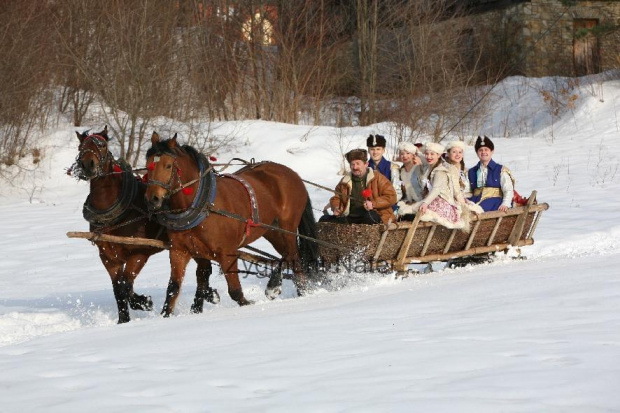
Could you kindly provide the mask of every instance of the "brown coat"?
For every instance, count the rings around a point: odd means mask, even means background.
[[[394,216],[392,206],[397,202],[397,198],[395,190],[391,182],[383,175],[379,172],[368,168],[367,184],[366,187],[370,189],[372,193],[370,199],[373,203],[374,209],[379,215],[386,225],[391,218],[394,222]],[[332,210],[338,209],[342,212],[342,216],[348,216],[350,205],[349,199],[352,189],[352,180],[350,172],[340,181],[335,190],[338,194],[334,196],[330,199],[330,205]]]

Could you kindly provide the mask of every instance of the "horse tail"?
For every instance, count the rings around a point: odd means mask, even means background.
[[[317,228],[310,199],[309,196],[298,228],[298,233],[304,237],[298,237],[299,256],[304,270],[307,273],[312,272],[312,269],[318,265],[319,251],[318,244],[307,237],[317,240]]]

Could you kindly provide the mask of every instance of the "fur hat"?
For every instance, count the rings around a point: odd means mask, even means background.
[[[444,152],[444,148],[441,144],[432,142],[427,142],[424,146],[424,151],[431,151],[436,153],[440,155]]]
[[[366,143],[367,147],[386,147],[386,140],[384,136],[378,134],[372,135],[371,133],[367,139]]]
[[[464,151],[466,146],[464,142],[458,140],[454,140],[449,142],[448,143],[446,146],[446,152],[447,152],[452,148],[457,147],[455,148],[459,148]]]
[[[365,164],[368,160],[368,154],[367,150],[363,149],[353,149],[345,154],[346,161],[350,163],[355,160],[360,160],[364,162]]]
[[[414,144],[410,142],[401,142],[398,146],[398,150],[408,152],[412,154],[416,154],[418,151],[418,147]]]
[[[486,136],[478,136],[478,137],[475,143],[475,149],[476,153],[481,147],[487,147],[492,151],[494,151],[494,145],[490,138]]]

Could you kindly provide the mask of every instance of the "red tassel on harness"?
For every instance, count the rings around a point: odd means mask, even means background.
[[[193,188],[189,187],[184,187],[182,190],[183,194],[188,195],[194,194],[193,193]]]
[[[122,170],[118,164],[114,164],[113,167],[113,171],[116,173],[122,173]]]
[[[155,168],[155,162],[151,162],[147,167],[147,168],[149,171],[153,171]]]
[[[247,238],[250,234],[250,231],[252,227],[259,227],[260,225],[260,223],[256,223],[250,218],[246,220],[246,236]]]
[[[143,183],[148,183],[149,178],[148,177],[148,173],[147,173],[143,175],[142,180]]]

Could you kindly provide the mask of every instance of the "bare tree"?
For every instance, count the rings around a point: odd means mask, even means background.
[[[80,62],[87,76],[106,106],[105,121],[119,141],[121,148],[121,156],[136,165],[140,157],[141,147],[155,116],[166,116],[177,103],[177,99],[183,91],[178,71],[179,62],[175,60],[176,39],[175,34],[178,12],[173,3],[163,0],[95,0],[105,5],[98,20],[92,23],[95,28],[95,46],[98,50],[96,64],[86,61]]]
[[[55,81],[61,90],[58,106],[61,113],[65,112],[70,108],[72,113],[74,126],[81,126],[86,115],[95,98],[95,89],[90,76],[88,66],[96,65],[99,59],[95,41],[97,32],[91,23],[98,22],[104,3],[81,0],[57,0],[54,4],[51,16],[54,22],[55,59],[54,75]]]
[[[50,75],[49,66],[45,62],[51,58],[49,38],[45,30],[47,23],[47,7],[34,1],[17,2],[13,1],[3,1],[0,10],[0,78],[0,163],[13,164],[17,159],[26,155],[32,144],[32,132],[38,126],[44,126],[48,118],[50,103],[50,95],[47,90]]]

